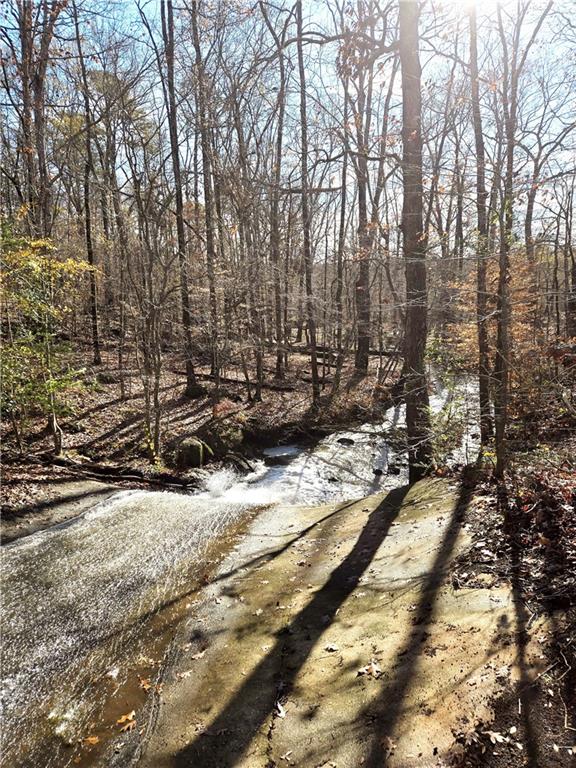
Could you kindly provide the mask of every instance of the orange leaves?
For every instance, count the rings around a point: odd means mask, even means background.
[[[149,691],[152,686],[150,680],[146,678],[139,677],[139,687],[143,690],[147,692]]]
[[[121,726],[120,729],[121,732],[129,732],[133,730],[136,726],[136,722],[135,711],[133,710],[126,714],[121,716],[116,722],[116,724]]]

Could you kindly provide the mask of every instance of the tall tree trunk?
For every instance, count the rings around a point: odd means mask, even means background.
[[[503,201],[503,209],[500,216],[500,232],[497,335],[494,375],[496,385],[494,401],[495,409],[496,461],[496,477],[502,478],[508,466],[508,454],[506,442],[506,431],[508,416],[510,359],[510,331],[511,313],[510,290],[510,251],[513,234],[514,174],[514,158],[516,143],[519,80],[529,51],[545,18],[554,3],[550,0],[540,16],[522,53],[520,51],[522,25],[528,9],[528,4],[518,5],[518,17],[513,34],[512,48],[509,52],[500,5],[498,8],[498,26],[503,55],[503,70],[502,101],[506,147]]]
[[[98,303],[96,276],[96,265],[92,234],[91,198],[90,181],[93,170],[92,145],[92,120],[89,97],[89,87],[81,40],[76,2],[73,2],[73,10],[75,31],[82,82],[82,88],[85,116],[85,148],[86,154],[84,168],[84,225],[87,257],[90,267],[89,275],[90,297],[91,325],[93,352],[93,361],[95,365],[101,365],[101,358],[99,332]]]
[[[403,151],[403,196],[402,227],[404,246],[406,285],[405,362],[404,368],[409,461],[409,478],[412,483],[427,474],[432,464],[432,449],[430,429],[429,403],[425,365],[425,352],[427,336],[427,282],[425,256],[426,244],[423,221],[422,139],[421,130],[421,71],[419,57],[419,5],[415,2],[401,2],[399,15],[400,53],[402,80],[403,124],[402,129]]]
[[[277,107],[278,114],[273,173],[273,185],[271,195],[270,218],[270,247],[273,276],[274,296],[274,318],[276,353],[275,375],[278,380],[284,379],[284,333],[282,325],[282,306],[280,248],[280,232],[279,209],[283,143],[284,123],[286,100],[286,71],[284,59],[283,46],[285,35],[285,28],[280,38],[269,20],[265,4],[261,1],[259,5],[267,27],[273,37],[278,56],[278,60],[280,81],[277,100]]]
[[[371,310],[370,293],[370,264],[373,241],[372,230],[368,221],[368,144],[371,109],[372,80],[370,76],[366,87],[364,81],[364,70],[360,68],[359,94],[356,118],[358,151],[355,165],[357,182],[358,228],[358,272],[355,285],[355,295],[357,330],[357,339],[355,359],[355,368],[358,373],[366,374],[368,370],[370,345],[370,314]]]
[[[565,253],[566,273],[567,273],[565,289],[565,315],[566,335],[570,338],[576,337],[576,256],[572,242],[572,238],[574,211],[574,181],[572,186],[568,193],[566,212],[565,239],[564,249]]]
[[[199,0],[192,0],[191,9],[192,34],[196,60],[197,92],[197,110],[201,143],[205,218],[207,268],[209,288],[210,323],[211,336],[212,370],[217,387],[219,383],[218,326],[218,315],[215,276],[215,267],[216,259],[213,214],[213,200],[211,162],[211,151],[210,130],[208,122],[208,114],[210,110],[206,88],[206,76],[201,51],[198,22]]]
[[[489,239],[487,209],[487,193],[485,175],[485,152],[482,121],[480,109],[476,10],[473,4],[470,9],[470,61],[472,108],[476,153],[476,202],[478,235],[477,252],[477,280],[476,313],[479,357],[478,366],[481,445],[485,447],[492,434],[493,430],[490,408],[490,372],[487,311],[487,287],[486,266],[489,253]]]
[[[180,160],[178,140],[177,107],[175,93],[174,70],[174,25],[172,0],[162,0],[161,6],[162,28],[165,51],[167,78],[166,94],[172,165],[175,189],[175,211],[177,235],[181,307],[184,342],[186,381],[185,396],[192,397],[199,395],[202,391],[197,382],[193,362],[192,325],[188,280],[188,268],[184,224],[183,201]]]
[[[316,326],[315,321],[313,287],[312,282],[313,261],[311,246],[311,226],[309,200],[308,161],[308,135],[305,69],[303,52],[302,7],[302,1],[298,0],[296,6],[298,63],[299,75],[300,105],[301,133],[301,169],[303,236],[303,251],[305,275],[307,317],[311,366],[313,406],[317,404],[320,393],[317,359]]]
[[[344,254],[346,235],[346,209],[348,158],[348,153],[345,145],[342,165],[341,182],[341,194],[339,215],[336,261],[336,282],[335,299],[336,339],[337,357],[332,390],[333,395],[339,390],[341,376],[344,360],[343,331],[343,299],[344,277]],[[344,90],[344,102],[343,121],[345,126],[348,119],[348,104],[347,85],[345,81]]]

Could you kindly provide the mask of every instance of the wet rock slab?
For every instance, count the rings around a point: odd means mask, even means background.
[[[470,720],[489,716],[488,699],[514,675],[513,610],[508,589],[454,589],[450,577],[452,558],[469,543],[461,528],[463,498],[444,480],[435,480],[350,503],[311,508],[277,507],[262,514],[195,607],[179,641],[180,658],[169,676],[157,725],[141,761],[143,767],[184,766],[262,768],[269,765],[325,766],[432,766],[450,751],[454,736]]]

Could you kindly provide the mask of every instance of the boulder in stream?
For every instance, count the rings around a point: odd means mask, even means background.
[[[176,445],[174,451],[174,458],[176,466],[180,469],[196,468],[201,466],[212,458],[222,458],[231,452],[237,451],[245,438],[240,420],[233,416],[231,417],[213,419],[200,427],[194,434],[183,437]]]
[[[188,469],[201,467],[210,457],[212,453],[211,449],[200,439],[196,435],[184,437],[177,445],[175,451],[175,464],[180,469]]]

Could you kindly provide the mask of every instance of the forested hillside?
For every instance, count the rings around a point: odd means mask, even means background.
[[[181,394],[191,404],[208,393],[214,403],[226,396],[255,403],[291,387],[306,395],[312,420],[346,387],[349,393],[368,375],[359,403],[387,394],[400,375],[406,397],[414,478],[433,464],[424,357],[478,376],[483,446],[494,445],[499,476],[508,466],[510,436],[538,440],[541,428],[564,434],[576,415],[573,394],[576,323],[576,258],[574,252],[574,25],[565,3],[522,2],[478,9],[448,2],[418,5],[380,2],[300,4],[167,2],[88,3],[52,1],[4,3],[2,35],[3,119],[2,123],[3,401],[11,442],[23,454],[34,444],[36,417],[47,416],[56,454],[76,443],[67,436],[68,417],[103,387],[119,404],[138,393],[140,451],[153,461],[162,461],[170,409]]]
[[[358,768],[562,768],[576,756],[576,7],[574,0],[5,0],[0,3],[0,181],[2,521],[3,764],[8,768],[284,766]]]

